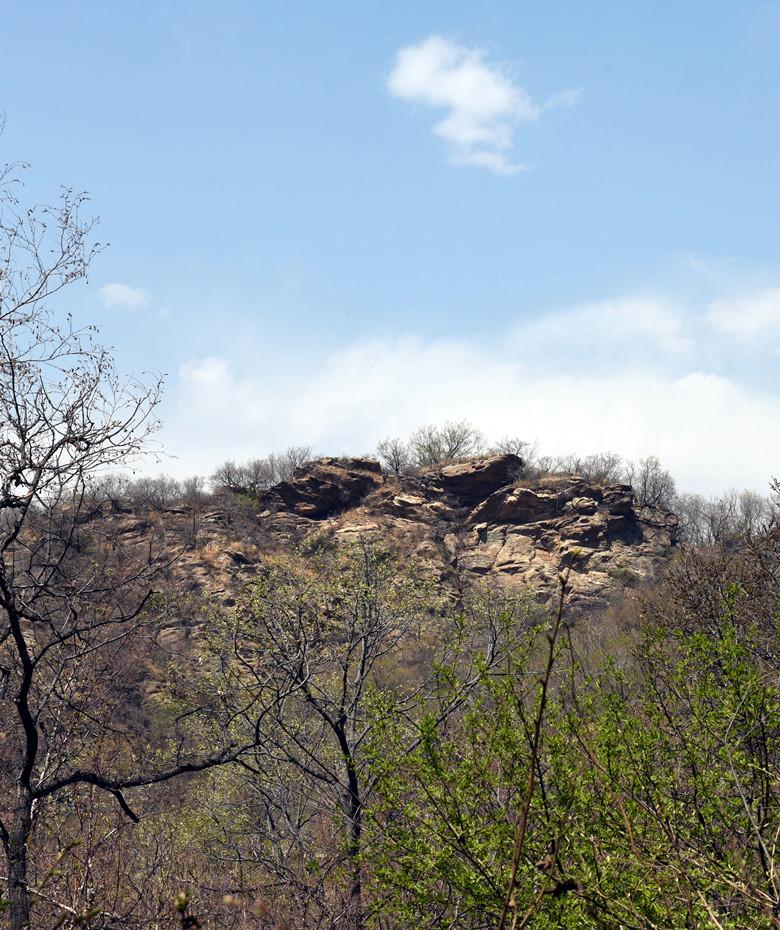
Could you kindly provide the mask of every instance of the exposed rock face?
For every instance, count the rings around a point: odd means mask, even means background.
[[[516,582],[531,584],[542,594],[552,595],[560,569],[571,567],[572,600],[582,606],[601,606],[613,592],[650,576],[671,554],[677,523],[675,515],[653,508],[636,507],[631,488],[619,485],[604,487],[592,486],[576,476],[569,476],[531,488],[520,485],[499,490],[471,511],[466,521],[467,532],[460,542],[457,564],[469,571],[498,577],[513,576]]]
[[[570,567],[571,615],[603,607],[613,595],[653,576],[672,554],[677,518],[664,510],[638,506],[628,485],[596,486],[575,475],[549,477],[532,482],[517,476],[522,466],[516,456],[499,455],[451,465],[415,476],[384,476],[376,460],[323,458],[300,467],[292,480],[277,485],[255,502],[243,502],[240,520],[219,509],[197,515],[187,512],[140,516],[120,513],[111,518],[124,545],[140,544],[156,533],[170,542],[180,537],[184,546],[171,580],[179,590],[206,590],[228,604],[269,552],[317,538],[331,537],[338,545],[369,537],[396,548],[402,557],[425,565],[446,583],[463,584],[479,579],[509,587],[530,588],[541,603],[552,603],[558,594],[560,570]]]
[[[555,598],[560,571],[571,565],[572,603],[582,610],[603,606],[614,593],[653,575],[672,552],[677,522],[672,513],[636,505],[630,486],[594,486],[578,476],[556,476],[528,484],[518,477],[522,464],[516,456],[500,455],[449,465],[415,477],[384,477],[372,460],[322,460],[302,467],[294,480],[270,491],[263,503],[267,510],[260,516],[272,533],[328,533],[341,543],[364,536],[381,538],[407,556],[425,562],[445,580],[483,577],[512,586],[532,586],[541,602]]]
[[[334,458],[322,458],[297,469],[293,480],[278,484],[261,499],[267,508],[287,510],[299,516],[315,519],[322,519],[359,504],[366,495],[383,481],[379,463],[373,460],[353,458],[342,459]]]
[[[510,454],[492,456],[479,460],[472,460],[445,466],[432,476],[433,484],[455,497],[461,503],[474,505],[495,491],[507,485],[520,474],[523,462],[518,456]]]

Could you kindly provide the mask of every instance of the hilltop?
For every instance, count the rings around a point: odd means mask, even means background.
[[[255,496],[224,493],[211,499],[208,507],[181,506],[140,514],[137,510],[120,512],[112,517],[127,544],[163,533],[168,544],[181,551],[171,571],[177,587],[215,595],[229,605],[241,584],[269,553],[326,544],[341,545],[360,538],[374,539],[425,566],[443,583],[465,587],[478,578],[513,588],[530,588],[542,605],[556,596],[560,569],[571,566],[571,609],[575,614],[601,609],[617,594],[653,577],[669,559],[675,547],[677,517],[663,508],[639,505],[629,485],[592,482],[572,473],[523,478],[521,458],[511,454],[496,454],[431,468],[414,475],[387,475],[375,459],[324,457],[299,465],[292,477]]]

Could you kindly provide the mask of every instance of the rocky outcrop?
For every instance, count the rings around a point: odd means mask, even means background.
[[[507,485],[515,478],[519,476],[523,463],[518,456],[511,454],[504,454],[447,465],[431,475],[431,483],[454,497],[463,504],[473,505],[483,500],[495,491]]]
[[[417,476],[382,477],[377,465],[369,460],[321,460],[301,468],[294,481],[276,487],[263,502],[271,506],[261,516],[272,530],[289,532],[293,518],[298,535],[327,533],[339,543],[372,536],[397,548],[404,555],[424,562],[444,580],[461,583],[471,578],[486,578],[503,585],[531,587],[540,601],[551,601],[556,595],[560,570],[570,567],[572,602],[581,611],[603,606],[615,593],[651,577],[668,558],[674,545],[677,518],[662,510],[637,506],[631,488],[625,485],[597,486],[575,475],[555,476],[529,483],[519,476],[522,463],[515,455],[498,455],[445,466]]]
[[[583,609],[603,606],[613,594],[651,577],[669,557],[674,545],[677,517],[661,509],[636,506],[631,488],[625,485],[595,486],[576,476],[560,476],[531,487],[519,484],[499,490],[473,509],[466,519],[466,533],[451,548],[459,566],[466,571],[531,585],[542,599],[552,597],[561,569],[571,567],[572,601]]]
[[[207,591],[229,605],[239,587],[252,576],[268,553],[330,540],[339,546],[370,537],[397,550],[402,558],[424,565],[444,582],[458,587],[479,579],[513,588],[530,589],[541,603],[552,603],[558,594],[560,570],[570,568],[571,616],[604,607],[615,595],[653,577],[673,552],[677,518],[662,509],[639,506],[627,485],[595,485],[575,475],[556,475],[530,482],[519,475],[520,463],[516,456],[500,455],[450,465],[413,476],[386,476],[372,459],[319,459],[298,468],[292,480],[281,483],[256,500],[242,498],[235,506],[195,513],[116,514],[111,518],[123,546],[146,544],[154,533],[170,543],[180,537],[182,550],[172,570],[172,581],[179,590]]]
[[[298,468],[292,480],[279,483],[261,499],[266,508],[273,511],[286,510],[298,516],[320,520],[355,506],[360,503],[367,494],[382,482],[382,473],[379,463],[372,459],[349,458],[321,458]]]

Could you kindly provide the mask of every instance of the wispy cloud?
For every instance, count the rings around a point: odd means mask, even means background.
[[[592,363],[609,361],[613,363],[616,350],[624,353],[629,349],[633,358],[661,353],[676,355],[684,353],[692,347],[692,338],[685,332],[684,311],[665,299],[651,296],[635,295],[604,301],[580,304],[570,308],[544,315],[517,328],[514,338],[518,350],[535,353],[554,352],[557,357],[572,356],[576,359],[586,358]]]
[[[108,309],[135,310],[141,309],[149,304],[151,299],[149,294],[145,290],[121,283],[110,283],[100,288],[98,292],[103,302],[104,307]]]
[[[655,454],[673,471],[683,489],[715,493],[733,485],[764,489],[780,456],[780,390],[756,388],[738,367],[727,371],[717,360],[730,358],[733,337],[718,330],[706,314],[650,296],[629,295],[609,301],[583,304],[520,323],[490,339],[426,339],[410,336],[355,342],[293,371],[286,367],[262,366],[262,373],[247,371],[230,358],[198,358],[181,367],[176,393],[179,410],[170,417],[167,446],[191,470],[210,471],[218,462],[213,458],[250,457],[290,444],[311,443],[321,453],[369,453],[384,435],[405,435],[422,423],[467,417],[492,437],[512,433],[537,441],[546,454],[616,450],[631,458]]]
[[[709,307],[709,318],[713,325],[723,332],[744,340],[750,340],[758,338],[774,340],[776,344],[780,343],[780,288],[767,288],[757,292],[734,298],[716,300]]]
[[[389,93],[406,100],[446,111],[444,117],[434,127],[434,132],[447,142],[450,158],[454,163],[480,166],[502,175],[513,175],[527,167],[512,158],[515,128],[519,123],[536,121],[546,109],[574,105],[581,90],[566,90],[555,95],[544,103],[535,102],[525,89],[514,82],[503,66],[487,62],[483,50],[464,47],[435,34],[421,43],[400,49],[387,82]]]

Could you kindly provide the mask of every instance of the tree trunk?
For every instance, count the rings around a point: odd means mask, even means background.
[[[348,854],[350,862],[351,878],[349,908],[349,930],[362,930],[363,924],[362,881],[360,858],[362,838],[362,805],[358,781],[353,760],[350,756],[347,760],[348,779],[349,831]]]
[[[20,800],[8,833],[7,856],[7,878],[10,920],[10,930],[30,930],[30,896],[27,884],[27,863],[28,843],[32,826],[32,803],[26,792],[19,792],[24,795]]]
[[[363,926],[362,884],[361,865],[359,860],[361,841],[361,827],[362,815],[361,810],[353,812],[351,827],[350,850],[352,873],[352,878],[350,890],[350,930],[362,930]]]
[[[351,930],[363,930],[362,877],[360,859],[362,836],[362,803],[356,765],[352,750],[344,729],[344,719],[340,718],[334,729],[343,757],[347,778],[347,789],[345,793],[345,812],[347,816],[348,835],[347,850],[350,872],[350,883],[347,927]]]

